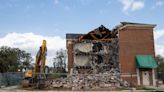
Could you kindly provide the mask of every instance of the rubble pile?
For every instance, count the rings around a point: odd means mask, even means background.
[[[81,90],[86,89],[84,90],[97,89],[108,89],[125,87],[129,87],[129,84],[125,81],[124,81],[118,77],[120,75],[116,73],[111,73],[105,72],[107,73],[93,74],[84,74],[70,75],[66,78],[61,78],[53,81],[53,83],[52,87],[55,88],[66,88],[74,90]]]
[[[115,87],[117,88],[123,86],[127,87],[128,85],[127,83],[123,81],[118,78],[116,78],[118,77],[114,75],[102,74],[97,74],[95,75],[86,75],[72,76],[73,81],[72,90],[76,90],[87,89],[95,89],[110,88]]]

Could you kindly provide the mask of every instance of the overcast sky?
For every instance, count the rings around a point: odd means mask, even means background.
[[[111,29],[117,25],[122,21],[134,22],[154,24],[158,24],[157,25],[154,32],[155,42],[156,54],[160,54],[160,55],[164,56],[164,0],[0,0],[0,46],[4,45],[14,47],[18,47],[31,53],[34,58],[38,49],[41,44],[43,39],[46,39],[48,44],[48,57],[47,61],[48,65],[52,65],[52,59],[55,54],[56,50],[62,49],[66,49],[65,36],[66,33],[86,33],[96,28],[102,24],[108,28]]]

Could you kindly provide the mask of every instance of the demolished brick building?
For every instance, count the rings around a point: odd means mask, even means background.
[[[67,47],[68,61],[68,71],[71,72],[81,74],[94,74],[105,73],[106,71],[110,71],[107,73],[117,73],[119,77],[134,85],[155,85],[155,68],[157,68],[157,65],[154,59],[155,53],[154,49],[153,28],[156,26],[152,24],[128,23],[130,22],[121,22],[121,24],[117,26],[112,30],[110,30],[106,28],[102,25],[101,26],[86,34],[66,34],[67,44],[66,42]]]

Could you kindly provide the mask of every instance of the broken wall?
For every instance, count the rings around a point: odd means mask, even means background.
[[[83,69],[83,71],[88,69],[92,70],[91,71],[87,73],[101,73],[103,72],[110,71],[112,69],[118,71],[119,71],[118,53],[118,39],[116,38],[114,38],[109,41],[101,41],[97,42],[89,40],[87,40],[74,44],[74,70],[77,70],[79,74],[81,70],[79,69]],[[86,73],[88,72],[84,72]]]

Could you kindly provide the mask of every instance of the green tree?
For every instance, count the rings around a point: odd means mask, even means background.
[[[157,62],[158,66],[158,72],[164,72],[164,57],[160,56],[162,55],[157,55],[155,58]]]
[[[27,68],[30,67],[30,64],[32,60],[31,54],[29,53],[27,53],[23,50],[18,49],[20,48],[13,48],[5,46],[1,46],[3,47],[0,47],[0,72],[17,72],[19,68],[21,71],[23,68]]]
[[[60,50],[56,52],[56,56],[57,57],[53,58],[54,62],[53,64],[54,66],[55,72],[61,73],[66,72],[65,68],[66,70],[66,50],[60,49]]]

